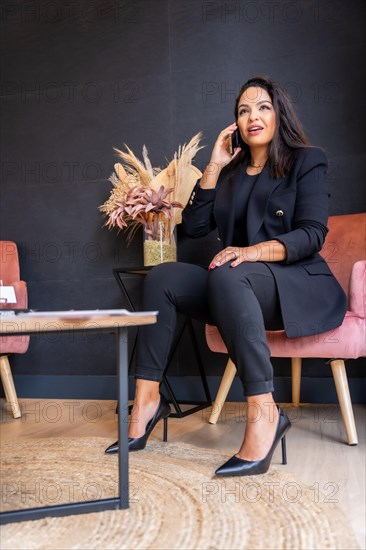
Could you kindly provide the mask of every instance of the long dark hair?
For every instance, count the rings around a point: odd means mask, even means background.
[[[276,127],[273,139],[269,147],[269,155],[268,159],[271,176],[276,179],[280,179],[290,170],[294,160],[294,150],[303,147],[310,146],[301,123],[294,109],[290,98],[286,91],[279,85],[266,76],[253,77],[245,83],[241,88],[235,104],[235,119],[238,120],[238,109],[239,101],[243,93],[250,87],[256,87],[264,89],[270,96],[276,116]],[[249,148],[245,143],[241,152],[234,160],[242,161],[250,155]]]

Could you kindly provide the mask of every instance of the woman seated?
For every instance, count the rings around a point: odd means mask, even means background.
[[[273,372],[265,330],[285,330],[288,338],[308,336],[331,330],[341,325],[346,312],[347,302],[345,294],[319,253],[327,233],[328,206],[327,161],[323,151],[310,145],[286,92],[268,77],[254,77],[243,85],[235,104],[235,122],[221,131],[213,147],[211,158],[200,181],[196,185],[183,212],[183,226],[187,235],[194,238],[202,237],[217,228],[223,249],[213,257],[208,267],[179,262],[161,264],[153,268],[145,279],[142,310],[159,310],[158,324],[141,327],[138,340],[136,362],[136,392],[129,425],[129,447],[130,451],[143,449],[152,430],[158,421],[169,416],[170,407],[158,390],[172,343],[178,312],[197,320],[217,326],[239,375],[248,404],[246,428],[243,441],[237,453],[227,462],[216,470],[216,475],[253,475],[268,471],[274,449],[292,425],[273,400]],[[117,441],[105,451],[116,452],[119,446]]]

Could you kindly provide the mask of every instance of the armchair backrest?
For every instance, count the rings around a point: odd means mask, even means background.
[[[5,286],[20,280],[20,273],[18,253],[17,247],[15,243],[10,241],[0,241],[0,279],[3,285]]]
[[[357,261],[366,259],[366,213],[332,216],[328,220],[329,233],[327,235],[321,254],[326,261],[335,276],[348,296],[349,294],[349,284],[351,272],[354,265]]]
[[[7,309],[7,307],[20,309],[27,308],[28,303],[27,286],[25,282],[20,280],[20,272],[17,245],[13,242],[9,241],[0,241],[0,278],[4,286],[10,285],[14,287],[17,302],[16,305],[0,303],[0,309]],[[0,336],[0,355],[12,353],[26,353],[29,343],[29,336]]]

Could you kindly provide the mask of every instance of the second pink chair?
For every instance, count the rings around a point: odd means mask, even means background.
[[[300,402],[301,362],[302,358],[323,358],[328,359],[331,367],[349,445],[356,445],[358,441],[344,360],[351,358],[356,359],[366,355],[366,214],[331,216],[328,223],[329,231],[321,253],[348,296],[348,310],[341,326],[332,331],[313,336],[291,339],[287,338],[284,331],[267,331],[267,339],[272,357],[287,357],[292,359],[292,398],[294,406],[298,406]],[[212,411],[209,422],[215,424],[218,419],[236,372],[236,367],[229,358]],[[206,338],[209,348],[214,352],[228,353],[217,327],[206,324]]]
[[[21,417],[21,413],[13,380],[9,359],[9,355],[14,354],[22,354],[27,351],[29,344],[29,336],[21,336],[0,336],[0,373],[6,399],[14,417],[15,418]],[[21,309],[26,309],[28,304],[27,289],[26,283],[20,280],[20,272],[17,245],[11,241],[0,241],[0,278],[4,286],[13,286],[15,292],[17,304],[10,304],[12,308]],[[9,309],[9,305],[2,303],[0,309]]]

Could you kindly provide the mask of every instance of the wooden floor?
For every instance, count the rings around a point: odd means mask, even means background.
[[[358,446],[349,447],[345,442],[345,433],[338,405],[303,405],[299,408],[283,405],[292,423],[292,428],[287,437],[287,467],[295,477],[314,489],[314,498],[325,498],[330,502],[337,502],[349,518],[361,549],[366,549],[365,507],[366,465],[366,406],[360,405],[354,407],[359,442]],[[3,442],[11,439],[26,438],[94,436],[110,437],[111,443],[116,439],[117,427],[114,401],[27,400],[21,401],[22,418],[14,420],[9,414],[5,402],[1,401],[0,435]],[[189,443],[201,447],[221,450],[230,456],[238,450],[243,436],[245,423],[244,419],[245,405],[238,403],[226,403],[217,426],[208,424],[209,408],[184,418],[169,420],[169,441]],[[151,437],[157,439],[162,437],[162,422],[155,429]],[[276,449],[273,463],[280,463],[280,450]]]

